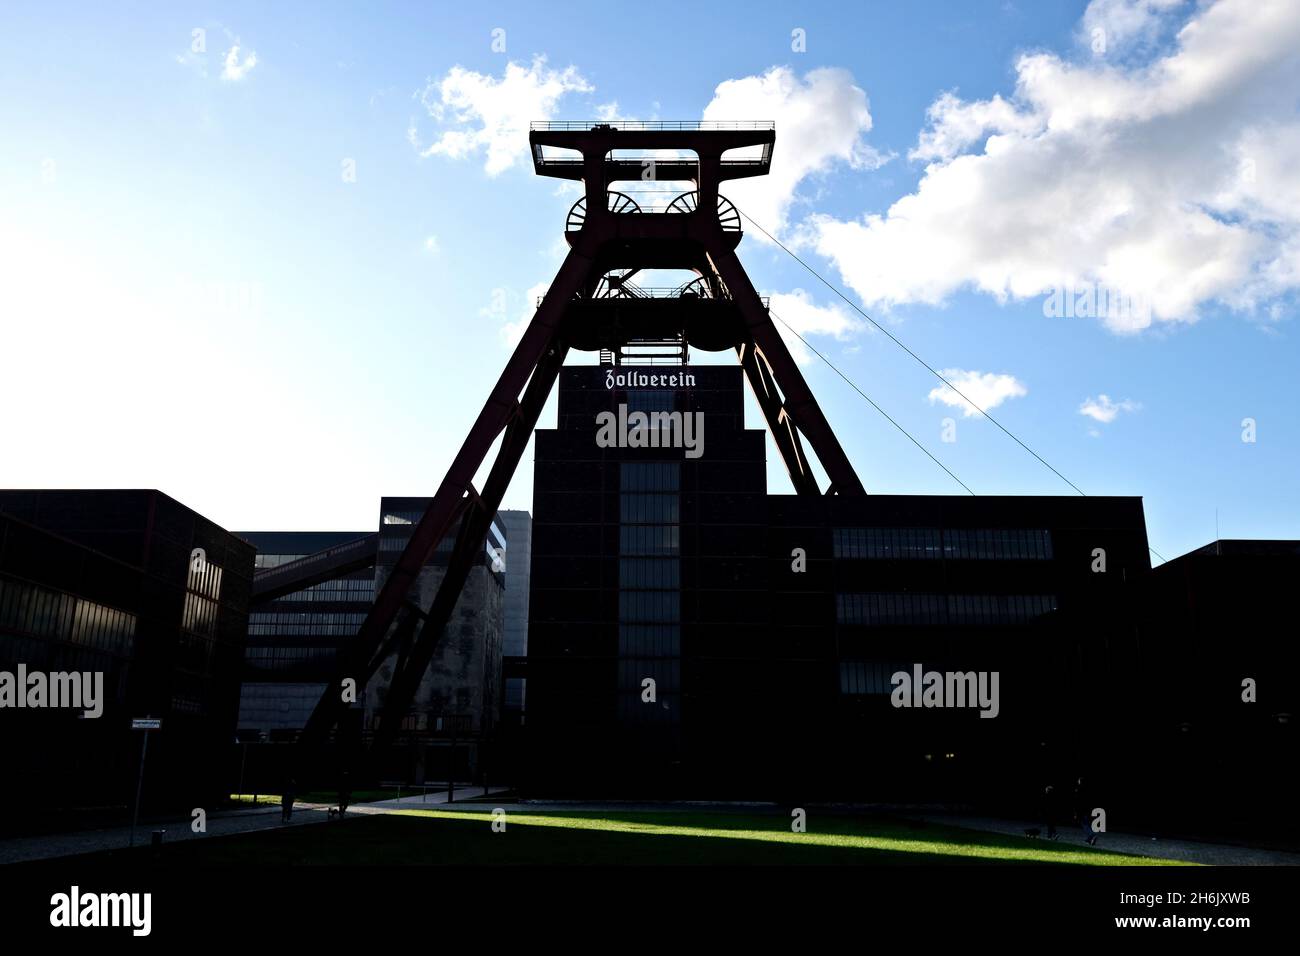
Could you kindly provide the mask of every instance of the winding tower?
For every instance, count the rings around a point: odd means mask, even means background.
[[[410,705],[569,350],[598,352],[603,364],[641,363],[662,356],[685,364],[691,348],[708,352],[735,351],[797,494],[865,495],[865,490],[735,253],[743,235],[741,213],[719,191],[724,181],[769,173],[775,132],[771,122],[534,122],[529,137],[536,174],[580,182],[584,192],[569,211],[565,226],[568,253],[425,512],[355,637],[339,654],[337,669],[299,740],[306,745],[323,742],[342,716],[344,680],[364,686],[385,659],[396,653],[396,664],[375,738],[376,747],[393,738]],[[441,541],[454,528],[458,529],[447,571],[427,612],[411,599],[413,584]],[[692,187],[651,210],[615,185],[686,183]],[[673,289],[644,288],[632,280],[646,269],[694,272],[695,278]],[[498,437],[502,440],[482,489],[471,484]],[[810,467],[804,443],[812,448],[830,482],[824,492]]]

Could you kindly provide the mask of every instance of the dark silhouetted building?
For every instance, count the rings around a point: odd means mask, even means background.
[[[241,741],[293,739],[306,723],[334,669],[338,650],[355,634],[374,600],[374,568],[352,571],[257,605],[250,612],[238,727]],[[238,535],[257,549],[255,569],[270,569],[363,537],[366,532],[242,532]]]
[[[510,665],[526,660],[528,641],[528,606],[530,587],[532,518],[526,510],[501,510],[500,516],[506,532],[508,547],[506,570],[505,608],[503,654],[506,662],[503,672],[504,688],[503,717],[516,723],[525,706],[526,677],[509,675]]]
[[[132,718],[160,717],[162,729],[150,732],[144,802],[145,809],[213,807],[226,786],[224,756],[234,736],[254,549],[161,492],[150,490],[96,491],[0,491],[0,672],[103,672],[105,701],[102,716],[91,720],[70,709],[0,709],[0,734],[5,742],[5,778],[0,799],[20,802],[27,817],[40,812],[98,808],[110,816],[131,805],[134,795],[142,731],[130,730]]]
[[[745,426],[740,367],[690,367],[687,385],[622,389],[606,367],[571,367],[561,372],[557,428],[537,430],[526,715],[527,785],[534,793],[599,791],[709,797],[874,799],[1028,799],[1044,775],[1067,775],[1105,763],[1094,741],[1127,713],[1122,707],[1137,652],[1135,589],[1151,571],[1140,498],[767,495],[765,433]],[[981,719],[977,708],[894,708],[891,676],[922,671],[998,673],[998,717]],[[597,415],[622,405],[632,412],[703,414],[699,449],[598,446]]]
[[[1143,759],[1138,777],[1144,788],[1151,823],[1201,833],[1249,832],[1265,827],[1272,837],[1300,838],[1293,808],[1296,800],[1295,768],[1300,749],[1295,716],[1300,708],[1300,652],[1297,648],[1291,590],[1300,579],[1300,541],[1219,540],[1158,566],[1152,573],[1143,630],[1141,666],[1135,669],[1132,685],[1144,711],[1133,736],[1140,738]]]
[[[429,499],[384,497],[376,532],[242,532],[240,536],[258,548],[258,578],[303,574],[303,587],[282,587],[269,599],[256,598],[250,617],[239,727],[241,742],[289,743],[295,740],[307,722],[336,666],[338,651],[357,633]],[[509,563],[505,526],[499,516],[462,592],[408,713],[402,717],[402,739],[377,757],[366,771],[381,778],[421,781],[445,776],[453,736],[458,778],[475,772],[481,740],[494,732],[501,714],[506,572]],[[395,646],[360,692],[345,721],[347,732],[366,736],[378,726],[392,673],[392,659],[403,650]],[[245,770],[245,786],[276,786],[286,772],[288,755],[262,750],[237,755]],[[419,576],[412,592],[412,601],[427,613],[450,556],[457,527],[453,527]],[[336,552],[346,558],[339,573],[323,577],[313,568]],[[367,562],[350,556],[366,536],[371,535]]]

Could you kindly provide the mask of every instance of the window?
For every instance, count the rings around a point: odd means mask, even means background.
[[[838,558],[903,560],[947,558],[965,560],[1050,560],[1052,556],[1050,532],[1037,529],[963,529],[887,528],[841,528],[833,530],[833,555]]]
[[[837,595],[837,621],[841,624],[884,626],[1000,625],[1024,623],[1056,609],[1057,601],[1053,595],[1000,595],[978,594],[953,595],[902,593],[843,593]]]
[[[618,695],[617,713],[620,721],[638,726],[670,727],[679,722],[680,670],[680,464],[675,462],[640,462],[620,464],[619,627],[617,687]],[[672,393],[632,393],[628,397],[639,396],[631,407],[643,411],[664,411],[672,409]],[[641,700],[644,679],[655,680],[658,707]]]
[[[620,528],[620,555],[677,556],[679,552],[679,530],[678,526],[634,525],[625,525]]]
[[[852,661],[840,662],[840,692],[845,695],[889,695],[893,688],[891,679],[894,668],[883,663]]]
[[[668,390],[627,390],[627,405],[629,414],[633,412],[671,412],[675,410],[675,404],[676,392]]]
[[[626,493],[620,494],[620,520],[625,524],[677,524],[679,520],[679,498],[677,494],[648,493]]]
[[[634,588],[675,589],[680,587],[679,572],[679,563],[676,559],[666,558],[621,557],[620,562],[620,588]]]
[[[678,462],[646,462],[626,463],[620,465],[620,487],[622,492],[649,491],[676,492],[680,490],[680,468]]]

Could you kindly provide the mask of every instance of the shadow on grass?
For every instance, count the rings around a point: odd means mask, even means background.
[[[789,817],[777,814],[711,812],[509,811],[504,832],[493,832],[491,811],[408,810],[358,820],[190,841],[165,847],[153,865],[167,867],[222,865],[789,865],[1167,865],[1171,862],[958,828],[876,817],[813,814],[806,833],[791,833]],[[141,851],[111,851],[81,858],[90,862],[144,862]]]

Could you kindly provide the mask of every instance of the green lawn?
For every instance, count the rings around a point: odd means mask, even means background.
[[[419,794],[425,791],[421,788],[406,787],[400,790],[396,788],[374,789],[364,789],[351,793],[351,804],[386,801]],[[230,794],[229,801],[233,807],[240,804],[253,805],[255,795],[257,805],[268,804],[280,805],[281,801],[281,794]],[[338,791],[309,791],[295,795],[295,803],[323,803],[338,805]],[[445,787],[428,787],[428,793],[439,793],[444,791]]]
[[[164,849],[160,865],[251,864],[505,864],[702,864],[727,865],[854,864],[884,865],[957,864],[1172,865],[1170,861],[956,828],[879,818],[811,813],[807,833],[791,833],[789,818],[779,814],[719,812],[552,811],[507,813],[505,832],[493,832],[491,810],[470,811],[413,809],[364,819],[172,844]]]

